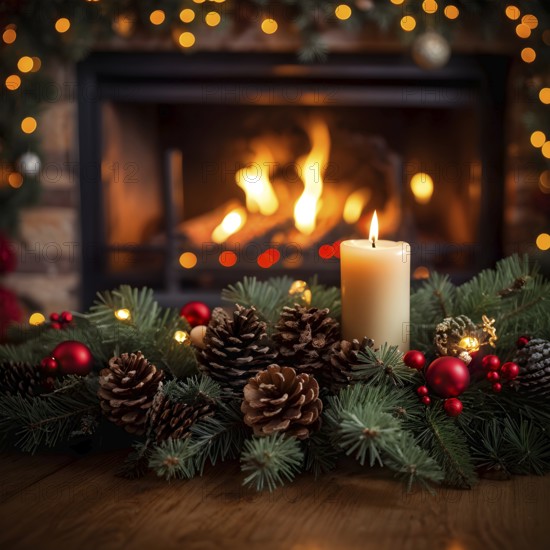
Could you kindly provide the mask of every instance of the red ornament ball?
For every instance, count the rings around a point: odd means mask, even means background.
[[[49,318],[52,323],[54,322],[57,323],[60,321],[60,317],[59,314],[54,312],[50,314]]]
[[[47,376],[51,376],[57,374],[59,366],[55,358],[51,357],[46,357],[41,362],[41,369],[43,373]]]
[[[529,342],[530,340],[529,336],[523,335],[519,337],[516,343],[517,348],[520,349],[524,348]]]
[[[82,376],[86,376],[92,370],[93,362],[93,357],[89,348],[83,343],[76,341],[66,341],[59,344],[52,352],[52,356],[57,362],[60,374],[74,374]]]
[[[60,318],[62,323],[68,323],[72,322],[73,318],[73,317],[72,313],[67,311],[63,311]]]
[[[493,392],[497,393],[501,392],[502,388],[502,386],[501,384],[497,382],[492,385],[492,388]]]
[[[62,326],[60,322],[51,322],[50,325],[51,328],[55,330],[59,330],[63,327]]]
[[[428,395],[429,391],[427,387],[425,386],[419,386],[416,391],[419,396],[422,397]]]
[[[493,371],[497,371],[500,367],[500,359],[495,355],[487,355],[483,358],[482,363],[482,365],[484,369],[484,370],[489,371],[489,370]]]
[[[444,409],[448,417],[455,417],[461,414],[463,408],[463,404],[459,399],[455,398],[450,398],[445,401],[444,405]]]
[[[23,314],[16,295],[12,291],[2,287],[0,287],[0,343],[1,343],[7,340],[7,333],[10,326],[14,323],[21,321]]]
[[[431,398],[428,396],[424,396],[421,401],[425,406],[429,406],[431,403]]]
[[[15,251],[10,242],[4,235],[0,233],[0,274],[5,274],[14,271],[17,262],[16,257]]]
[[[211,310],[205,303],[198,301],[192,301],[183,306],[180,311],[180,316],[185,318],[192,327],[200,325],[207,325],[211,317]]]
[[[500,380],[500,376],[498,372],[494,371],[489,371],[486,376],[487,380],[494,383],[494,382],[498,382]]]
[[[508,380],[514,380],[519,374],[520,370],[519,365],[513,362],[506,362],[502,367],[500,372],[503,377]]]
[[[422,352],[415,350],[410,350],[404,355],[403,360],[406,366],[413,369],[420,370],[424,368],[426,361],[424,354]]]
[[[445,398],[458,396],[466,390],[470,381],[470,374],[467,365],[461,360],[455,357],[444,356],[436,359],[429,365],[425,373],[428,386],[438,395]]]

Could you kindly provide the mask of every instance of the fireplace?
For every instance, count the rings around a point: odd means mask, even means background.
[[[124,283],[152,286],[163,303],[179,304],[193,296],[209,301],[224,285],[245,275],[271,276],[285,273],[304,280],[316,273],[323,282],[337,283],[339,275],[338,244],[349,237],[367,237],[372,210],[377,210],[382,236],[411,242],[414,277],[424,278],[431,269],[443,270],[460,280],[491,264],[501,256],[503,181],[503,117],[507,59],[496,56],[458,57],[444,69],[428,74],[398,55],[332,55],[323,65],[298,65],[293,55],[259,54],[95,53],[79,65],[79,122],[83,255],[83,301],[89,304],[96,291]]]

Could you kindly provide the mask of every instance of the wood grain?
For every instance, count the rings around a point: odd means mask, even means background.
[[[439,490],[434,496],[420,490],[408,496],[402,492],[400,485],[383,471],[363,469],[350,465],[317,481],[305,474],[293,484],[272,494],[258,494],[241,486],[242,477],[235,462],[208,469],[203,478],[168,484],[151,475],[136,482],[115,477],[114,472],[125,454],[116,452],[77,459],[60,455],[33,457],[10,454],[1,457],[2,487],[11,487],[10,491],[3,491],[0,503],[0,549],[56,549],[181,548],[187,550],[236,549],[338,550],[343,549],[443,549],[447,550],[549,548],[550,523],[546,518],[550,500],[550,478],[519,477],[507,482],[483,480],[473,491]]]

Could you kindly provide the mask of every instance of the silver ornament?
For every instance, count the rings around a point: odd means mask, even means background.
[[[19,157],[17,161],[17,168],[20,173],[26,176],[38,176],[40,172],[41,168],[41,161],[39,157],[36,153],[32,152],[26,152]]]
[[[443,67],[449,60],[451,53],[451,49],[447,40],[435,31],[428,31],[415,39],[412,48],[412,56],[417,65],[426,70],[434,70]]]

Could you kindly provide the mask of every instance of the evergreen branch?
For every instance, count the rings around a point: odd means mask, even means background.
[[[305,469],[314,473],[315,478],[333,469],[342,453],[332,445],[329,431],[324,423],[321,430],[313,434],[305,443]]]
[[[149,470],[149,463],[151,456],[151,449],[147,443],[140,443],[142,442],[134,444],[134,449],[125,460],[122,466],[117,470],[117,476],[126,478],[127,479],[137,479],[146,475]]]
[[[329,309],[331,317],[338,319],[341,314],[341,292],[339,287],[322,285],[318,283],[317,277],[316,276],[308,281],[308,285],[311,292],[312,297],[310,306],[320,309]]]
[[[248,486],[255,487],[257,491],[263,491],[266,487],[270,492],[279,486],[284,485],[285,481],[291,481],[299,471],[304,459],[304,456],[297,439],[292,437],[285,438],[281,433],[262,438],[254,438],[245,442],[244,448],[241,458],[241,470],[248,474],[243,483]]]
[[[462,488],[471,488],[475,483],[477,479],[465,437],[453,420],[448,418],[441,410],[427,409],[426,414],[427,428],[419,435],[418,439],[421,446],[430,451],[432,455],[445,473],[445,480],[449,485]]]
[[[163,478],[168,481],[175,479],[191,479],[196,473],[196,452],[191,442],[191,438],[173,440],[168,439],[152,449],[148,463],[149,468],[153,470],[158,476]]]
[[[378,349],[374,350],[368,346],[358,352],[358,363],[352,367],[352,372],[351,377],[353,381],[362,381],[371,384],[380,384],[389,383],[401,387],[410,382],[416,377],[416,371],[405,366],[402,360],[402,353],[398,350],[397,346],[389,346],[386,342]]]
[[[183,382],[179,380],[173,380],[166,383],[163,388],[164,394],[169,398],[174,401],[182,402],[188,404],[193,404],[199,400],[204,401],[208,401],[212,403],[217,403],[221,397],[222,389],[220,385],[209,377],[202,375],[196,375]]]
[[[504,420],[504,428],[503,435],[508,451],[509,460],[508,467],[512,473],[527,474],[533,473],[538,475],[542,475],[550,470],[550,440],[547,433],[539,428],[534,424],[524,419],[516,419],[509,417]]]

